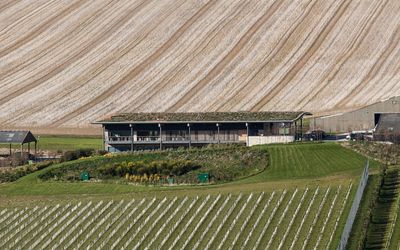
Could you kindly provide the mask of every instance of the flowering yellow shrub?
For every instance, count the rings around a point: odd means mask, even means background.
[[[161,176],[157,174],[153,174],[149,175],[145,174],[141,176],[142,175],[135,175],[127,173],[125,176],[125,179],[132,182],[143,183],[153,183],[158,182],[161,180]]]

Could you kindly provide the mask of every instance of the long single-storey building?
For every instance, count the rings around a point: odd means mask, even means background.
[[[128,113],[112,116],[111,118],[96,122],[93,124],[101,124],[103,129],[103,140],[105,150],[111,152],[130,151],[148,149],[156,149],[197,146],[203,146],[208,144],[231,143],[243,144],[249,146],[258,144],[279,143],[286,143],[294,141],[302,136],[303,120],[303,116],[312,114],[304,112],[204,112],[202,113]]]
[[[324,116],[311,118],[310,121],[310,130],[323,130],[328,133],[342,133],[354,131],[370,130],[374,128],[375,124],[375,113],[396,113],[400,112],[400,96],[398,96],[369,105],[352,111]]]

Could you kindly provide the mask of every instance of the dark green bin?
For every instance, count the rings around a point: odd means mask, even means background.
[[[201,183],[208,183],[209,181],[209,173],[199,173],[198,176],[198,181]]]
[[[81,173],[80,178],[82,181],[88,181],[90,178],[90,176],[88,172],[85,171]]]

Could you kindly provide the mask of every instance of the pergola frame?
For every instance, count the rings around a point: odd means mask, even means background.
[[[24,148],[24,144],[28,144],[28,155],[30,155],[31,147],[31,143],[34,143],[34,158],[36,162],[37,154],[37,140],[33,134],[29,131],[0,131],[0,144],[8,144],[9,146],[10,154],[8,155],[12,156],[12,145],[14,144],[18,144],[20,145],[21,153],[21,157],[23,156]]]

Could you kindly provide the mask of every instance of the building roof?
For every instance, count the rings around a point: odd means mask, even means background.
[[[380,114],[379,115],[379,120],[375,130],[377,134],[378,133],[387,133],[385,132],[392,133],[400,133],[400,113],[382,113]]]
[[[113,116],[108,119],[96,122],[95,123],[99,124],[122,123],[171,123],[175,122],[179,123],[184,122],[291,122],[299,119],[305,115],[310,115],[310,113],[300,112],[201,112],[197,113],[191,112],[186,113],[180,112],[182,113],[125,113]]]
[[[6,144],[13,143],[17,143],[22,144],[31,142],[35,142],[37,141],[36,139],[30,131],[0,131],[0,143],[8,143]]]

